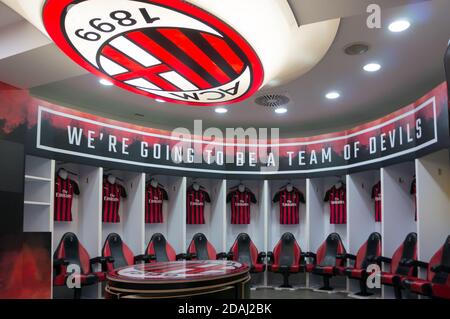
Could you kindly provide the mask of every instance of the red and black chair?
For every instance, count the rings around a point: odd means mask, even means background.
[[[381,284],[391,286],[394,288],[395,297],[398,299],[402,299],[402,287],[401,283],[403,279],[414,277],[417,277],[417,268],[413,266],[410,260],[414,261],[417,260],[417,234],[414,232],[408,234],[403,242],[396,250],[392,256],[392,258],[383,257],[383,256],[378,257],[377,262],[382,262],[390,265],[390,271],[381,273]]]
[[[363,296],[368,296],[373,295],[367,291],[367,278],[371,273],[367,273],[367,267],[372,264],[376,263],[380,266],[380,262],[378,259],[381,255],[382,248],[381,241],[381,236],[378,232],[373,232],[359,249],[356,256],[348,253],[337,257],[346,260],[352,260],[354,265],[351,267],[347,267],[343,269],[340,267],[336,268],[336,273],[340,275],[345,275],[352,279],[358,280],[360,285],[360,292],[356,293],[356,295]]]
[[[411,278],[402,279],[402,286],[412,292],[418,294],[435,298],[450,298],[449,292],[450,282],[450,236],[448,236],[444,244],[432,257],[428,263],[412,260],[406,261],[406,264],[416,266],[427,270],[427,279]]]
[[[338,233],[331,233],[319,247],[316,253],[310,252],[305,253],[305,257],[312,259],[312,263],[306,264],[306,271],[313,274],[322,276],[324,285],[318,290],[334,290],[330,285],[330,279],[337,273],[337,269],[344,270],[344,259],[340,257],[347,253],[340,237]]]
[[[81,298],[81,291],[82,287],[92,285],[105,280],[106,276],[104,272],[97,272],[93,270],[93,265],[98,264],[102,264],[105,260],[101,257],[97,257],[91,259],[87,251],[79,241],[77,237],[74,233],[68,232],[63,235],[59,244],[58,245],[53,257],[53,267],[54,271],[53,278],[53,284],[56,286],[67,286],[67,281],[70,275],[70,281],[79,282],[80,286],[74,288],[74,299],[78,299]],[[76,273],[70,270],[70,265],[75,265],[79,269],[80,273]]]
[[[283,284],[279,287],[284,288],[293,288],[289,283],[289,278],[290,274],[298,273],[305,271],[304,257],[302,254],[301,249],[295,238],[293,234],[289,232],[285,232],[281,238],[275,246],[272,252],[267,252],[268,264],[268,270],[275,273],[281,273],[283,276]]]
[[[196,233],[193,237],[187,251],[187,259],[192,260],[211,260],[226,259],[227,255],[225,252],[217,253],[213,245],[211,244],[203,233]]]
[[[146,254],[141,258],[147,262],[154,262],[152,261],[161,262],[168,262],[175,261],[183,259],[186,259],[187,255],[183,253],[177,255],[175,251],[171,245],[167,241],[164,236],[160,233],[155,233],[151,238],[146,250]]]
[[[258,252],[258,251],[255,245],[252,241],[249,235],[245,233],[240,233],[237,237],[228,254],[228,259],[242,263],[247,265],[250,269],[250,273],[260,273],[265,271],[266,267],[264,260],[266,256],[266,252]]]
[[[122,240],[120,236],[116,233],[112,233],[107,236],[102,251],[102,255],[104,259],[103,270],[107,272],[111,272],[115,269],[127,266],[133,265],[139,262],[145,261],[145,255],[141,255],[135,256],[132,251]]]

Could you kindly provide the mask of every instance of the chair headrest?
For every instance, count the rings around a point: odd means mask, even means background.
[[[240,233],[237,238],[237,241],[241,243],[247,243],[248,241],[248,244],[251,240],[249,235],[245,233]]]
[[[445,245],[445,246],[450,247],[450,235],[449,235],[446,240]]]
[[[378,232],[374,232],[371,234],[370,235],[368,239],[368,241],[379,241],[377,242],[381,241],[381,234],[378,233]]]
[[[70,232],[68,232],[63,235],[62,240],[65,244],[66,243],[74,244],[78,242],[78,238],[77,237],[74,233]]]
[[[417,234],[414,232],[412,232],[408,234],[405,239],[404,243],[407,244],[416,244],[417,240]]]
[[[288,244],[286,243],[290,243],[294,241],[295,239],[294,235],[292,233],[288,232],[287,232],[283,234],[281,238],[282,242]]]
[[[198,233],[193,236],[193,240],[194,242],[198,242],[207,241],[207,240],[206,236],[202,233]]]
[[[341,241],[341,239],[338,233],[332,233],[327,237],[326,241],[329,242]]]
[[[163,234],[159,233],[156,233],[152,236],[151,241],[158,243],[162,243],[166,241],[165,236],[164,238]]]
[[[110,233],[107,238],[107,242],[109,243],[110,247],[115,246],[121,246],[122,244],[122,240],[119,234],[115,233]]]

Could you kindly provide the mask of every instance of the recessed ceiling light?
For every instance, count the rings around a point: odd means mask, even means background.
[[[393,22],[388,26],[388,28],[390,31],[395,33],[402,32],[408,29],[410,26],[411,25],[409,21],[404,19],[400,19]]]
[[[215,112],[221,114],[227,113],[228,111],[227,109],[222,107],[217,107],[219,108],[215,108]]]
[[[111,86],[114,84],[110,81],[105,79],[101,79],[100,78],[99,83],[105,86]]]
[[[275,113],[280,114],[288,113],[286,112],[288,111],[287,108],[281,107],[280,107],[276,109],[275,108]]]
[[[155,99],[156,102],[160,103],[164,103],[166,102],[162,99]]]
[[[381,69],[381,65],[377,63],[370,63],[366,64],[363,68],[365,71],[370,72],[376,72],[380,70]]]
[[[331,100],[336,99],[340,97],[340,93],[335,91],[331,91],[333,92],[330,92],[326,94],[326,98]]]

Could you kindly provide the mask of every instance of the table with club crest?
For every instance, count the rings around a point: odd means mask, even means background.
[[[145,264],[140,264],[117,269],[107,275],[107,282],[105,290],[106,298],[113,299],[129,298],[148,299],[179,298],[214,298],[243,299],[248,298],[250,276],[248,267],[237,262],[220,260],[210,260],[208,261],[191,261],[157,262]]]

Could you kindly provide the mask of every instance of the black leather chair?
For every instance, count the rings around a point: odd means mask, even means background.
[[[236,261],[248,265],[251,273],[257,273],[264,272],[266,268],[264,261],[266,254],[264,251],[259,253],[255,245],[252,241],[249,235],[245,233],[240,233],[237,237],[228,254],[228,259]]]
[[[102,251],[102,255],[104,258],[103,271],[111,272],[115,269],[127,266],[133,265],[139,262],[144,261],[144,255],[135,256],[130,248],[123,242],[121,237],[116,233],[110,233],[106,239]]]
[[[295,238],[293,234],[289,232],[285,232],[281,238],[275,246],[272,252],[268,252],[267,256],[269,265],[268,266],[268,270],[275,273],[281,273],[283,276],[283,283],[279,288],[292,288],[289,282],[289,278],[290,274],[297,273],[305,271],[304,259],[302,255],[301,249]]]
[[[378,262],[388,263],[390,267],[389,271],[383,272],[381,274],[381,284],[393,287],[396,299],[402,299],[402,288],[401,281],[406,278],[417,277],[417,268],[410,261],[417,261],[417,234],[413,232],[408,234],[403,242],[396,250],[392,256],[392,258],[384,257],[385,256],[378,257]]]
[[[225,252],[217,253],[213,245],[211,244],[203,233],[196,233],[193,237],[187,251],[187,259],[194,260],[209,260],[226,259],[227,255]]]
[[[81,290],[83,286],[92,285],[105,280],[106,276],[104,272],[93,271],[93,265],[98,264],[102,264],[105,260],[101,257],[96,257],[91,259],[87,251],[79,241],[77,237],[74,233],[68,232],[63,235],[59,244],[58,245],[53,257],[53,285],[58,286],[67,286],[67,280],[69,276],[76,281],[79,281],[80,287],[74,287],[74,299],[78,299],[81,298]],[[69,265],[75,265],[79,267],[80,273],[76,274],[68,270]]]
[[[312,259],[312,263],[306,264],[306,271],[310,273],[322,276],[324,285],[318,290],[334,290],[330,285],[330,280],[336,273],[338,269],[344,270],[344,260],[340,257],[347,253],[340,237],[338,233],[331,233],[319,247],[316,253],[311,252],[307,252],[304,256],[309,259]]]
[[[171,245],[167,241],[164,236],[160,233],[155,233],[151,238],[146,250],[146,254],[141,258],[147,262],[157,261],[155,262],[167,262],[174,261],[182,259],[186,259],[187,255],[183,253],[177,255],[175,251]]]
[[[367,285],[366,281],[370,273],[367,272],[367,267],[372,264],[376,264],[380,265],[378,258],[381,254],[382,249],[381,240],[381,236],[378,232],[373,232],[368,238],[359,249],[356,256],[348,253],[344,255],[337,257],[345,259],[352,260],[355,264],[351,267],[346,267],[345,269],[339,268],[336,269],[336,273],[340,275],[345,275],[352,279],[358,280],[360,285],[360,292],[356,293],[356,295],[364,296],[368,296],[373,295],[367,291]]]
[[[402,281],[402,286],[414,293],[434,298],[441,298],[450,299],[450,236],[448,236],[445,242],[435,254],[433,255],[428,263],[419,261],[406,261],[405,263],[426,269],[427,273],[426,279],[412,278],[404,278]]]

